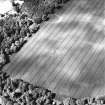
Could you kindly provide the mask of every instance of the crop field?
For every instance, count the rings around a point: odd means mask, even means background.
[[[42,26],[39,31],[35,34],[33,36],[25,45],[15,56],[11,57],[11,63],[10,63],[3,68],[3,70],[8,72],[13,78],[21,78],[34,84],[40,85],[50,89],[55,92],[59,95],[68,96],[79,97],[90,96],[101,95],[105,93],[105,26],[104,7],[105,1],[103,0],[75,0],[73,1],[68,3],[60,12],[55,14],[53,19],[49,20],[49,21],[42,24]]]

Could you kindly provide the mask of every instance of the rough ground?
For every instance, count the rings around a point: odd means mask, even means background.
[[[52,90],[58,94],[61,95],[77,97],[89,96],[93,96],[97,95],[104,94],[105,90],[105,35],[105,29],[104,8],[105,0],[74,0],[72,3],[68,3],[63,10],[55,15],[55,18],[43,24],[41,29],[34,35],[22,49],[21,51],[14,56],[9,64],[4,67],[4,71],[6,71],[14,78],[22,78],[27,81],[43,86]]]

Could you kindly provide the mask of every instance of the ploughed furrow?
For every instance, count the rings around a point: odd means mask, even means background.
[[[10,63],[4,67],[4,71],[6,71],[14,78],[21,78],[34,84],[40,85],[50,89],[55,92],[59,95],[68,96],[78,97],[99,95],[103,93],[105,86],[104,87],[105,79],[105,28],[105,21],[102,14],[103,14],[103,8],[104,0],[99,1],[99,0],[94,1],[94,0],[88,1],[90,0],[74,0],[71,5],[67,6],[67,8],[65,4],[64,10],[62,13],[56,14],[54,19],[50,20],[42,25],[41,29],[35,34],[33,36],[20,51],[12,58],[11,63]]]

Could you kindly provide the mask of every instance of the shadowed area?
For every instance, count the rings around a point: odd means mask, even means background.
[[[14,78],[21,78],[25,80],[45,87],[50,89],[55,92],[59,95],[68,96],[78,97],[91,96],[103,94],[103,93],[105,86],[104,87],[105,79],[105,49],[104,45],[105,41],[105,29],[104,31],[105,25],[102,23],[104,22],[103,13],[104,0],[95,0],[97,1],[91,0],[75,0],[71,3],[70,1],[64,8],[64,12],[63,10],[57,15],[55,15],[55,18],[45,23],[38,32],[39,33],[34,34],[33,36],[28,42],[22,49],[22,50],[15,55],[12,59],[10,64],[9,64],[4,67],[4,71],[6,71]]]

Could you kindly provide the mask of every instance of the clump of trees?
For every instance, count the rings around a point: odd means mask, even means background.
[[[54,13],[54,11],[55,9],[61,7],[59,6],[63,6],[61,5],[68,1],[70,0],[23,0],[25,1],[23,5],[22,6],[21,10],[22,10],[23,13],[24,11],[28,13],[30,17],[34,19],[35,22],[39,21],[37,22],[40,23],[42,21],[44,21],[48,19],[48,15]]]
[[[3,53],[7,55],[9,55],[16,52],[20,50],[20,49],[30,36],[32,36],[32,33],[36,32],[37,30],[40,26],[36,24],[32,24],[34,23],[32,19],[28,18],[27,14],[23,13],[22,14],[18,14],[15,16],[16,15],[11,15],[7,14],[9,15],[7,16],[3,19],[0,20],[0,49],[2,49]],[[33,32],[31,31],[34,30]],[[34,28],[36,29],[33,29]]]

